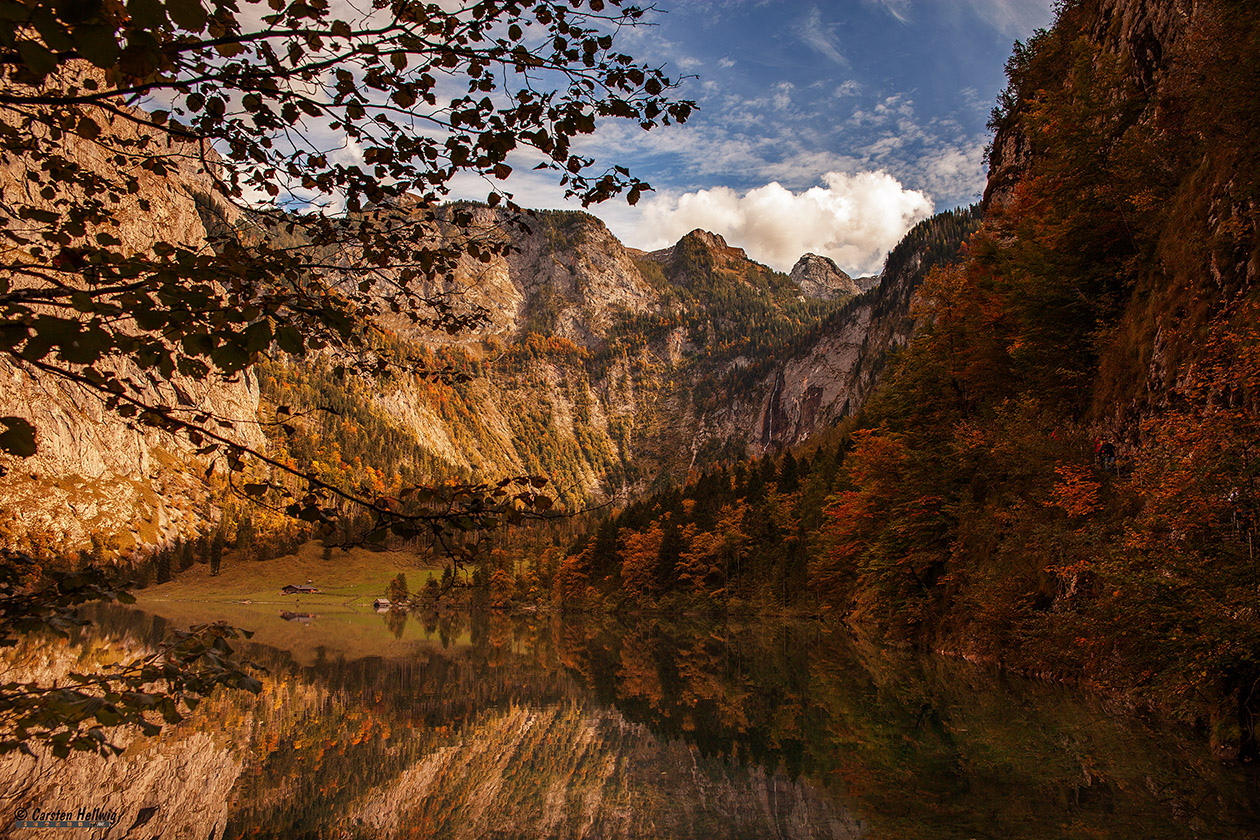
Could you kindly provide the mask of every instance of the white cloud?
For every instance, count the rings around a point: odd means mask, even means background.
[[[1053,0],[964,0],[964,5],[969,6],[974,14],[982,20],[989,22],[996,30],[1013,37],[1027,38],[1038,27],[1048,26],[1053,20]]]
[[[935,0],[936,4],[951,12],[969,11],[971,15],[1002,33],[1014,37],[1026,38],[1038,27],[1048,26],[1053,20],[1053,0]],[[882,8],[890,15],[905,26],[915,22],[911,11],[915,4],[910,0],[867,0],[868,3]]]
[[[795,87],[791,82],[779,82],[773,88],[775,92],[772,100],[774,107],[778,110],[784,110],[791,106],[792,102],[792,93]]]
[[[844,82],[835,88],[834,95],[837,98],[844,98],[858,95],[863,90],[863,86],[856,79],[849,79]]]
[[[834,32],[834,25],[823,24],[821,12],[816,6],[810,12],[806,19],[796,28],[796,32],[801,41],[814,50],[825,57],[841,65],[848,66],[849,62],[845,57],[839,47],[839,41]]]
[[[982,193],[986,182],[984,160],[985,142],[978,140],[969,145],[939,148],[920,158],[918,164],[920,172],[917,181],[921,182],[929,195],[962,197],[966,196],[977,197]]]
[[[867,0],[877,5],[882,6],[885,10],[902,24],[909,24],[911,21],[910,14],[910,5],[909,0]]]
[[[802,254],[811,252],[830,257],[849,273],[860,274],[878,271],[888,250],[894,246],[912,225],[932,214],[933,204],[922,192],[905,189],[900,182],[884,171],[849,174],[829,171],[822,179],[826,185],[795,193],[774,182],[741,194],[723,186],[674,196],[664,195],[646,201],[635,239],[647,248],[666,247],[697,227],[720,234],[735,246],[744,248],[753,259],[787,272]]]

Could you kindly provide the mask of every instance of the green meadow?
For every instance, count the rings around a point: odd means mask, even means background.
[[[174,580],[135,592],[138,608],[183,626],[222,621],[255,633],[251,641],[292,652],[296,661],[307,665],[319,658],[403,657],[416,654],[417,649],[441,644],[439,634],[426,630],[415,616],[405,621],[375,613],[371,602],[385,595],[389,582],[402,572],[414,592],[430,577],[440,576],[442,570],[425,564],[408,552],[374,551],[362,548],[334,549],[326,559],[322,544],[314,541],[302,545],[295,553],[262,562],[237,560],[230,552],[224,556],[219,576],[211,576],[208,565],[199,564],[179,574]],[[283,595],[280,590],[287,584],[305,584],[309,581],[320,590],[312,595]],[[467,643],[467,634],[461,629],[447,643]],[[282,613],[304,614],[301,619],[285,618]]]

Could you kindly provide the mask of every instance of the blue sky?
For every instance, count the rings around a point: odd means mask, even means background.
[[[933,212],[976,201],[984,183],[982,156],[989,135],[984,125],[1004,80],[1003,67],[1014,41],[1051,22],[1051,0],[842,0],[826,3],[785,0],[660,0],[653,25],[621,34],[620,48],[687,77],[678,95],[698,101],[701,110],[684,125],[645,133],[630,125],[608,124],[580,148],[603,162],[624,164],[657,189],[633,209],[618,201],[592,208],[629,246],[661,248],[697,226],[716,231],[760,261],[785,270],[805,251],[828,254],[853,274],[877,271],[884,255],[911,224]],[[566,207],[558,189],[529,172],[505,184],[526,207]]]

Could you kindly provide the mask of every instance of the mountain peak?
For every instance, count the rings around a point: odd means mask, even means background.
[[[692,239],[714,250],[724,250],[730,247],[721,235],[697,228],[688,233],[683,239]]]
[[[745,261],[750,259],[743,249],[729,245],[721,235],[697,228],[685,235],[673,245],[666,248],[650,252],[644,255],[648,259],[663,263],[673,259],[677,249],[681,246],[699,246],[727,260],[734,259]]]
[[[834,261],[827,257],[811,253],[807,253],[800,258],[790,273],[790,279],[798,285],[805,296],[826,299],[833,299],[859,294],[862,290],[850,276],[838,267]]]

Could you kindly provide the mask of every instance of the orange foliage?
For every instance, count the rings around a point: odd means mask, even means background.
[[[1071,517],[1085,517],[1097,512],[1102,506],[1099,500],[1100,483],[1094,478],[1092,470],[1077,465],[1061,464],[1055,468],[1060,480],[1052,490],[1053,504],[1062,509]]]
[[[621,575],[624,587],[627,593],[637,597],[650,596],[655,588],[655,578],[664,532],[660,521],[655,521],[643,532],[628,531],[623,538]]]

